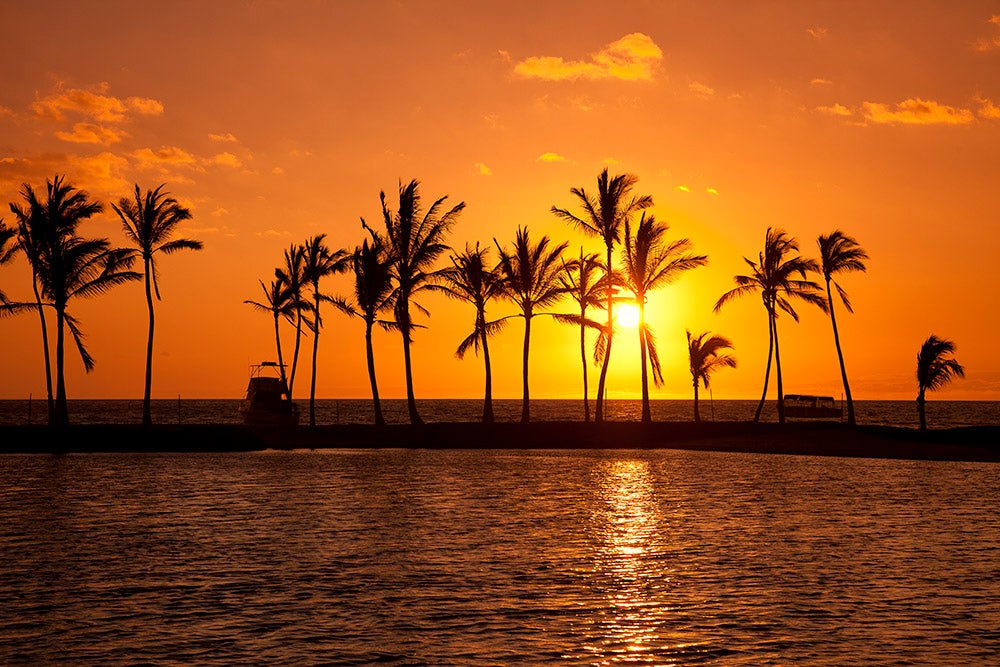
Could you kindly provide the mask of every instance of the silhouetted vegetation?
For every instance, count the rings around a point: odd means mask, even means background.
[[[588,328],[597,330],[599,335],[595,344],[593,357],[595,364],[602,363],[607,341],[604,326],[586,316],[589,309],[604,309],[606,305],[602,298],[611,290],[607,284],[611,278],[596,253],[586,254],[581,246],[580,257],[564,264],[564,270],[560,278],[564,293],[570,297],[578,306],[580,313],[571,315],[558,315],[557,320],[579,326],[580,332],[580,349],[582,369],[584,421],[590,422],[590,408],[589,404],[586,335]]]
[[[939,338],[935,335],[931,335],[922,345],[917,355],[916,377],[918,382],[918,393],[916,401],[919,420],[919,426],[920,430],[926,430],[925,397],[925,392],[938,390],[953,381],[956,377],[965,378],[965,369],[953,357],[956,347],[953,341]]]
[[[690,372],[692,377],[694,396],[694,421],[700,422],[699,403],[699,380],[707,390],[710,385],[710,376],[715,370],[725,367],[736,368],[737,360],[729,354],[719,354],[722,350],[734,348],[733,343],[728,339],[719,335],[710,335],[708,331],[693,337],[690,331],[686,331]]]

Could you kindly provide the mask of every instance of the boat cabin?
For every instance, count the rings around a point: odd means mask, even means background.
[[[292,402],[279,363],[266,361],[251,366],[250,376],[244,400],[241,402],[240,411],[246,424],[278,425],[297,425],[299,420],[298,405]]]
[[[825,396],[794,394],[784,394],[784,412],[786,417],[795,418],[829,419],[834,418],[841,419],[843,415],[843,407],[836,405],[833,397]]]

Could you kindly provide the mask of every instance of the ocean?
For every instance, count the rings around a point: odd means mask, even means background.
[[[161,399],[152,401],[153,421],[162,424],[240,424],[239,399]],[[1000,425],[1000,401],[940,401],[928,400],[927,419],[929,428],[987,425]],[[142,400],[69,400],[70,422],[82,424],[141,423]],[[855,401],[858,424],[911,427],[919,425],[914,401]],[[362,424],[375,422],[371,399],[322,399],[316,401],[316,424]],[[426,422],[464,422],[481,420],[482,399],[425,399],[417,401],[418,411]],[[41,424],[46,422],[45,400],[0,400],[0,425]],[[562,399],[536,399],[530,404],[533,421],[583,421],[582,400]],[[751,421],[758,401],[701,400],[700,411],[703,421]],[[654,421],[693,421],[693,400],[652,400],[651,409]],[[641,412],[640,400],[608,400],[606,416],[609,421],[640,421]],[[497,421],[520,421],[521,403],[520,399],[498,399],[493,402]],[[384,415],[388,423],[408,423],[408,416],[405,399],[389,399],[382,402]],[[777,421],[776,404],[768,400],[761,420],[772,422]],[[308,423],[308,399],[297,399],[303,423]]]

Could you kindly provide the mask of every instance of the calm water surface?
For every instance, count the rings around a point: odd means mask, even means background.
[[[0,464],[0,664],[360,665],[545,665],[654,664],[665,665],[1000,665],[1000,466],[992,464],[869,460],[665,451],[419,451],[386,450],[215,454],[1,456]]]

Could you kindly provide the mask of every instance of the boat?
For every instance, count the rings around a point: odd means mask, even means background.
[[[823,419],[843,419],[843,407],[836,405],[833,397],[825,396],[794,394],[784,394],[784,411],[785,417],[794,418]]]
[[[299,419],[298,405],[292,401],[284,377],[282,365],[272,361],[264,361],[259,364],[251,364],[250,375],[245,397],[241,402],[239,409],[245,423],[251,425],[297,426]]]

